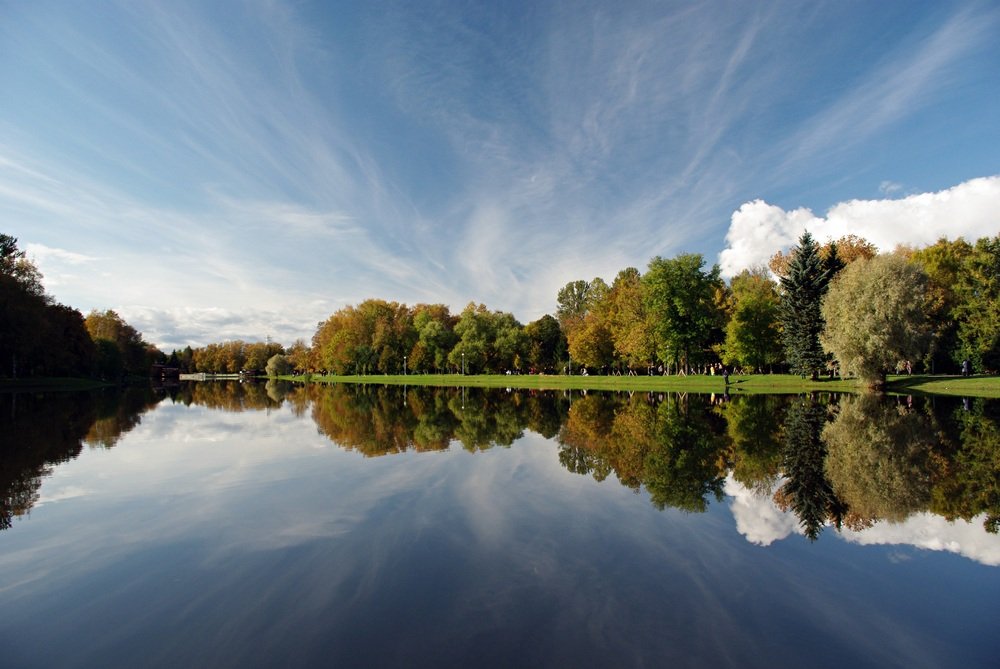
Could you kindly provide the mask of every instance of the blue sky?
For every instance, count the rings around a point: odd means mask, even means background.
[[[963,235],[969,238],[1000,233],[1000,6],[993,2],[525,2],[18,2],[0,0],[0,231],[14,235],[38,264],[55,299],[83,310],[113,308],[163,349],[230,339],[305,339],[334,310],[372,296],[409,303],[444,302],[458,311],[471,300],[514,313],[524,323],[554,310],[558,287],[574,279],[612,278],[624,266],[644,268],[652,257],[697,251],[730,274],[790,244],[807,226],[819,239],[854,232],[884,247]]]

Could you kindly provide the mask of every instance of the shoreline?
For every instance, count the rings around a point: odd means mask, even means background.
[[[301,375],[273,377],[255,377],[225,374],[182,374],[182,381],[244,380],[261,381],[271,378],[302,383],[338,383],[368,385],[506,388],[536,390],[578,390],[640,392],[650,391],[731,394],[796,394],[817,392],[862,393],[866,390],[856,379],[823,379],[815,381],[788,374],[731,375],[728,387],[721,376],[690,375],[652,376],[482,375],[432,374],[336,376],[332,375]],[[928,395],[974,397],[1000,399],[1000,376],[979,375],[970,377],[954,375],[889,375],[884,395]],[[88,390],[117,385],[100,380],[65,378],[30,378],[26,379],[0,379],[0,392],[63,391]]]

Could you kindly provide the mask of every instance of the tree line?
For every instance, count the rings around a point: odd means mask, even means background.
[[[87,377],[118,380],[127,376],[148,375],[151,365],[165,360],[165,356],[154,346],[144,341],[140,333],[112,310],[101,311],[93,310],[86,317],[78,310],[57,302],[45,292],[41,273],[17,245],[17,238],[0,233],[0,370],[0,377]]]
[[[900,247],[881,255],[870,242],[852,235],[820,245],[807,231],[788,253],[777,252],[767,265],[745,269],[726,283],[717,265],[709,268],[699,253],[651,259],[644,274],[632,266],[620,271],[609,286],[602,278],[571,281],[558,291],[556,312],[523,325],[510,312],[494,311],[473,302],[457,315],[441,304],[413,306],[373,298],[341,309],[319,324],[310,345],[298,341],[286,358],[291,369],[343,375],[421,373],[555,373],[658,374],[738,371],[746,373],[787,372],[813,377],[837,372],[856,376],[877,387],[893,371],[952,373],[965,369],[994,373],[1000,366],[1000,236],[976,241],[942,239],[924,248]]]
[[[806,232],[788,253],[776,252],[768,265],[745,269],[727,282],[698,253],[651,259],[644,274],[632,266],[620,271],[609,286],[602,278],[572,280],[557,292],[555,312],[523,325],[514,315],[471,302],[457,315],[444,304],[409,305],[374,298],[340,309],[318,325],[310,343],[298,341],[288,348],[273,342],[228,341],[162,354],[113,311],[93,312],[87,316],[46,296],[38,270],[17,247],[15,238],[0,234],[0,376],[97,376],[108,378],[144,373],[156,362],[187,372],[330,373],[341,375],[424,373],[532,373],[663,374],[737,371],[746,373],[787,372],[814,377],[837,372],[857,376],[873,387],[882,384],[887,373],[897,370],[952,374],[963,369],[989,373],[1000,369],[1000,236],[975,241],[942,239],[924,248],[900,247],[882,255],[866,240],[850,235],[821,245]]]

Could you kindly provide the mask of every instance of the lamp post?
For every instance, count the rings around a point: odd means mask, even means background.
[[[403,355],[404,361],[404,376],[407,375],[407,356]]]
[[[465,359],[465,354],[466,353],[462,352],[462,375],[464,376],[466,372]]]

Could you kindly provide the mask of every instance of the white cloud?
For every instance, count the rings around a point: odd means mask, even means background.
[[[917,194],[898,199],[866,200],[853,200],[836,204],[821,218],[804,208],[788,211],[760,200],[746,203],[733,213],[726,237],[727,247],[720,253],[719,261],[724,276],[729,277],[750,266],[766,262],[776,251],[790,248],[806,229],[820,242],[852,234],[865,238],[883,251],[892,250],[897,244],[928,245],[943,237],[954,239],[960,236],[972,241],[981,237],[996,235],[1000,229],[1000,175],[974,179],[939,192]]]
[[[724,491],[732,497],[730,507],[737,525],[737,531],[751,543],[766,547],[775,541],[779,541],[795,533],[801,534],[797,518],[793,512],[779,510],[770,496],[763,496],[747,488],[735,480],[731,474],[726,479]]]
[[[951,552],[986,565],[1000,566],[1000,536],[988,533],[984,528],[982,516],[971,521],[949,521],[932,513],[918,513],[899,523],[880,522],[862,531],[854,531],[844,528],[836,534],[848,542],[863,545],[888,545],[909,546],[920,549]],[[730,507],[739,533],[751,543],[766,546],[795,534],[802,534],[797,518],[793,512],[780,510],[773,501],[773,492],[783,484],[784,480],[779,480],[768,494],[762,495],[746,487],[730,474],[725,481],[725,493],[731,497]],[[891,558],[897,560],[906,558],[898,555]]]
[[[883,180],[879,186],[879,191],[885,195],[890,197],[895,194],[903,190],[903,186],[895,182],[888,180]]]
[[[931,513],[920,513],[912,516],[902,523],[879,523],[871,528],[858,532],[844,529],[841,534],[848,542],[864,545],[908,545],[922,549],[952,552],[987,565],[1000,566],[1000,536],[987,533],[983,526],[984,517],[974,518],[971,522],[962,520],[950,521]]]
[[[25,247],[28,256],[35,260],[39,265],[47,263],[51,261],[73,265],[80,265],[98,260],[98,258],[92,257],[87,255],[58,248],[49,247],[38,243],[29,243]]]

